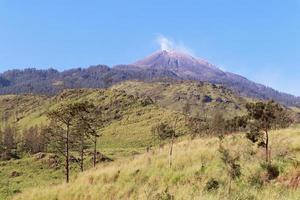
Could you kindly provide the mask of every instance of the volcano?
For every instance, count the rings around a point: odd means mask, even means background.
[[[171,71],[181,78],[186,79],[195,79],[202,80],[206,79],[217,78],[214,76],[225,76],[226,74],[215,66],[202,59],[196,58],[190,55],[184,53],[172,51],[162,50],[164,51],[159,51],[145,58],[132,64],[144,69],[148,69],[167,70]]]
[[[52,95],[56,94],[63,88],[104,88],[109,87],[117,83],[128,80],[150,81],[173,80],[189,80],[205,82],[222,85],[234,91],[242,96],[259,99],[268,100],[272,99],[285,105],[300,107],[300,98],[286,93],[279,92],[273,89],[252,81],[240,75],[223,71],[215,65],[208,62],[203,59],[181,52],[170,50],[161,50],[131,64],[126,64],[109,67],[105,65],[101,65],[91,66],[87,68],[75,68],[60,72],[54,69],[40,70],[32,68],[21,70],[10,70],[0,74],[0,94],[9,94],[32,93]]]
[[[145,69],[167,70],[171,71],[181,78],[186,79],[191,79],[204,80],[213,79],[219,77],[226,76],[226,73],[221,70],[214,65],[202,59],[193,57],[191,55],[179,52],[173,51],[162,50],[155,53],[147,57],[132,64],[133,65]]]
[[[271,99],[287,105],[300,105],[300,98],[289,94],[280,92],[276,90],[258,83],[256,83],[242,76],[230,72],[226,72],[214,65],[203,59],[181,52],[166,50],[161,50],[154,53],[125,67],[122,65],[123,69],[130,70],[134,70],[155,72],[155,74],[160,76],[171,75],[173,79],[174,77],[183,80],[194,80],[212,83],[215,84],[220,84],[233,90],[239,94],[248,97],[266,100],[270,100]],[[119,65],[115,68],[121,67]]]

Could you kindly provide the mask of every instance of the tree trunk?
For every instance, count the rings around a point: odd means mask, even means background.
[[[95,134],[94,141],[94,147],[93,160],[93,165],[95,168],[96,164],[96,160],[97,148],[97,138]]]
[[[66,182],[69,183],[69,125],[67,125],[66,138],[66,158],[65,162],[66,162],[65,168],[66,172]]]
[[[229,181],[229,185],[228,192],[229,196],[231,193],[232,181],[230,176]]]
[[[265,131],[266,136],[266,140],[265,149],[266,162],[269,163],[270,158],[269,157],[269,136],[267,128]]]
[[[174,128],[172,129],[174,129],[172,134],[171,141],[170,149],[169,154],[169,166],[171,169],[172,165],[172,161],[173,147],[175,137],[176,129],[177,122],[178,118],[176,117],[174,124]]]
[[[271,152],[272,150],[270,146],[269,148],[268,152],[269,160],[270,164],[271,162]]]
[[[82,173],[84,170],[83,162],[84,160],[84,140],[82,137],[81,146],[81,152],[79,153],[81,153],[80,157],[81,155],[80,162],[80,166]]]
[[[169,158],[169,166],[171,169],[172,165],[172,158],[173,150],[174,138],[174,134],[172,134],[171,145],[170,144]]]
[[[147,155],[147,163],[150,164],[151,163],[150,152],[150,148],[148,145],[146,149]]]

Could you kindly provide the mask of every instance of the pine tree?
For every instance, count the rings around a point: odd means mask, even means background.
[[[67,105],[63,105],[54,110],[49,112],[48,115],[47,115],[50,121],[49,131],[50,135],[50,139],[52,142],[52,144],[57,152],[61,154],[65,159],[65,170],[66,180],[67,184],[69,182],[70,160],[70,152],[71,146],[74,142],[74,134],[75,133],[71,132],[73,123],[74,123],[75,111],[72,103]]]
[[[289,126],[292,122],[287,113],[287,110],[277,103],[273,101],[265,102],[250,103],[246,105],[247,111],[248,109],[248,114],[250,130],[247,134],[247,138],[253,142],[257,142],[261,146],[265,148],[265,159],[268,164],[271,158],[270,159],[269,142],[269,134],[270,130],[278,128],[284,128]]]
[[[100,126],[99,124],[101,117],[97,111],[97,108],[93,103],[89,102],[80,102],[82,103],[78,103],[74,104],[74,109],[76,113],[75,122],[74,127],[76,135],[77,146],[76,149],[78,152],[80,156],[79,162],[81,170],[82,172],[84,168],[84,156],[86,152],[86,151],[90,146],[91,141],[93,144],[93,164],[95,167],[96,163],[97,145],[97,141],[99,136],[97,133],[98,126]]]

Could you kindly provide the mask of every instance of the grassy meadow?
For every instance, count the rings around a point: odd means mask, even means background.
[[[192,140],[188,138],[178,141],[174,147],[173,164],[172,168],[169,168],[168,161],[168,156],[169,146],[166,144],[163,148],[153,147],[151,151],[136,155],[129,155],[125,157],[117,159],[113,162],[100,164],[94,169],[91,169],[83,173],[73,176],[70,184],[60,184],[41,186],[27,189],[15,195],[12,199],[17,200],[27,200],[31,199],[36,200],[73,200],[124,199],[208,199],[215,200],[228,199],[243,200],[247,199],[252,200],[281,200],[285,199],[294,200],[298,200],[300,196],[300,191],[298,187],[300,183],[300,125],[295,125],[290,128],[271,132],[272,164],[278,166],[279,172],[279,176],[273,180],[266,180],[266,172],[262,166],[264,159],[264,154],[263,150],[245,138],[244,134],[239,134],[226,136],[223,142],[223,146],[228,149],[231,154],[240,156],[241,176],[232,182],[231,190],[229,191],[229,179],[225,165],[222,163],[218,149],[220,143],[219,139],[215,137],[199,138]]]

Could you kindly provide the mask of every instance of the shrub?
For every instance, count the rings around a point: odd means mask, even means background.
[[[238,164],[239,159],[239,155],[235,156],[231,155],[228,149],[226,149],[221,145],[220,144],[219,151],[221,155],[221,159],[222,161],[226,166],[229,177],[233,180],[240,177],[241,175],[241,167],[239,163]]]
[[[266,181],[268,181],[276,179],[279,175],[280,174],[278,166],[274,164],[268,163],[263,163],[261,166],[264,171],[265,169],[265,174],[266,172],[265,177]]]
[[[153,126],[151,131],[153,135],[159,138],[159,139],[164,140],[171,138],[172,136],[175,132],[173,128],[168,124],[163,122],[162,122],[158,124],[154,126]]]
[[[267,180],[271,180],[276,179],[279,175],[280,174],[278,166],[273,164],[267,164],[262,166],[265,170],[266,168],[267,174]]]
[[[219,183],[216,179],[212,178],[210,179],[206,182],[205,189],[206,191],[210,191],[217,190],[219,187]]]

